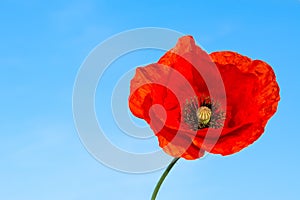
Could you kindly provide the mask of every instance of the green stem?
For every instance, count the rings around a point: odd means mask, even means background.
[[[168,166],[164,172],[156,185],[155,189],[154,190],[152,195],[151,200],[155,200],[159,190],[164,180],[172,168],[179,159],[180,158],[174,158]]]

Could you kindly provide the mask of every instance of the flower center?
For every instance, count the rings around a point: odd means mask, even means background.
[[[198,121],[201,126],[201,124],[205,125],[208,124],[211,118],[211,113],[212,115],[211,109],[205,106],[200,106],[202,107],[198,108],[197,113],[196,112],[198,119]]]
[[[225,114],[220,108],[219,104],[215,102],[211,101],[210,97],[202,98],[194,97],[196,98],[190,98],[192,99],[186,101],[186,103],[184,107],[183,114],[184,121],[192,130],[196,131],[200,129],[212,127],[210,128],[220,128],[223,126],[225,118]]]

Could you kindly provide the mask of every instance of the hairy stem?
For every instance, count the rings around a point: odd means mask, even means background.
[[[155,189],[154,190],[152,195],[151,200],[155,200],[159,190],[164,180],[172,168],[179,159],[180,158],[174,158],[168,166],[164,172],[156,185]]]

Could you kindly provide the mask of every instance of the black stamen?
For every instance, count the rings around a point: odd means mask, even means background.
[[[200,129],[212,127],[210,128],[221,128],[223,125],[225,119],[225,115],[224,111],[220,110],[220,105],[217,103],[213,101],[208,97],[195,97],[189,99],[191,100],[187,100],[185,105],[183,114],[184,120],[185,123],[189,125],[192,130],[196,131]],[[208,123],[204,124],[200,122],[197,116],[197,111],[201,106],[205,106],[211,109],[212,114],[211,115],[210,121]]]

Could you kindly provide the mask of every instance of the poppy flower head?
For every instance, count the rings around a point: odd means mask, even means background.
[[[209,55],[196,45],[192,36],[184,36],[178,40],[178,43],[155,63],[142,67],[137,68],[136,73],[131,82],[130,86],[129,107],[134,115],[145,120],[154,132],[158,139],[160,147],[168,154],[175,157],[182,157],[186,159],[197,159],[207,152],[224,155],[229,155],[237,152],[251,144],[261,136],[269,119],[276,111],[279,99],[279,88],[272,68],[265,62],[248,58],[237,53],[228,51],[220,52],[215,52]],[[154,109],[154,105],[159,105],[165,109]]]

